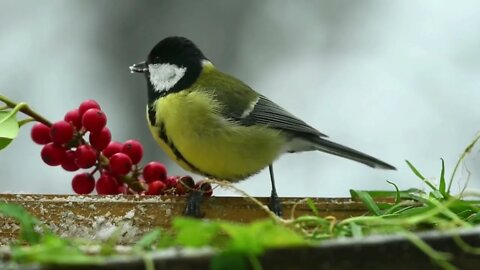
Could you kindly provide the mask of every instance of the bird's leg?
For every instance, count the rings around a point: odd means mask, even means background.
[[[269,169],[270,175],[272,188],[271,193],[269,205],[269,209],[273,212],[278,216],[281,217],[282,215],[282,207],[280,202],[276,191],[274,175],[273,170],[273,164],[271,164],[269,165]]]
[[[199,190],[191,190],[187,200],[187,205],[184,211],[184,215],[199,218],[201,218],[205,215],[201,212],[200,208],[203,197],[203,193]]]

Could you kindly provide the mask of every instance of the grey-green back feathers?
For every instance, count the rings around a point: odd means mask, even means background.
[[[286,138],[287,143],[283,148],[283,152],[296,152],[317,150],[353,160],[375,168],[394,169],[394,167],[382,161],[353,149],[327,140],[325,135],[290,113],[264,96],[251,89],[248,85],[230,75],[225,74],[217,70],[190,40],[180,37],[170,37],[159,42],[150,53],[146,62],[149,67],[146,73],[149,89],[149,104],[162,96],[181,91],[192,91],[192,87],[199,91],[209,91],[220,106],[220,114],[228,121],[232,121],[239,125],[249,126],[260,125],[281,131]],[[132,71],[145,70],[138,67],[133,66]],[[204,72],[206,68],[210,72]]]
[[[212,67],[212,71],[208,72],[208,78],[201,78],[204,89],[212,92],[215,98],[222,107],[222,116],[241,125],[249,126],[256,125],[261,125],[282,131],[287,139],[287,143],[282,151],[292,153],[297,152],[317,150],[349,159],[359,162],[371,167],[386,169],[395,169],[394,167],[386,163],[371,156],[345,146],[327,140],[328,136],[320,132],[284,109],[264,96],[258,93],[241,81],[227,74],[221,72]]]

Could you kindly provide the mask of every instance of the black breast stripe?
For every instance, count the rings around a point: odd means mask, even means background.
[[[190,168],[198,173],[208,177],[215,178],[215,177],[209,174],[202,171],[195,166],[185,158],[181,152],[177,149],[175,145],[168,137],[166,133],[164,123],[160,123],[159,126],[159,135],[160,139],[166,143],[172,151],[178,160],[180,160],[187,164]]]
[[[153,106],[149,105],[148,108],[148,115],[149,121],[152,126],[159,126],[159,131],[158,135],[161,140],[168,145],[177,159],[180,160],[189,166],[193,170],[198,173],[207,177],[217,179],[222,179],[209,174],[204,172],[199,169],[185,158],[182,153],[178,150],[174,143],[169,138],[166,133],[165,127],[164,123],[156,124],[156,112]],[[250,176],[256,173],[256,172],[250,174],[244,175],[240,175],[237,177],[232,178],[234,179],[242,179]]]
[[[156,112],[153,106],[154,105],[149,104],[148,107],[148,119],[151,126],[155,126],[156,124]]]

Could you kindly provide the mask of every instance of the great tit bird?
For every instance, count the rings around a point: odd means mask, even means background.
[[[163,150],[184,169],[211,178],[236,182],[252,176],[268,166],[269,168],[272,188],[269,208],[280,216],[282,211],[276,191],[272,163],[283,154],[317,150],[359,162],[372,167],[393,170],[394,167],[378,159],[348,147],[327,140],[327,136],[298,118],[236,78],[218,70],[192,41],[183,37],[169,37],[158,42],[148,55],[146,61],[130,66],[131,72],[144,73],[147,81],[148,96],[147,113],[148,122],[151,133]],[[189,203],[186,210],[187,214],[198,215],[197,203]]]

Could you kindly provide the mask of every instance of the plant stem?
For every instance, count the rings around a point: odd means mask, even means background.
[[[135,178],[127,176],[122,176],[121,178],[128,186],[128,187],[137,192],[141,192],[146,190],[146,188],[138,181]]]
[[[472,149],[480,138],[480,134],[477,134],[473,141],[468,145],[458,160],[454,168],[452,175],[451,175],[447,190],[447,193],[450,194],[450,189],[459,166],[468,154],[470,153]]]
[[[6,97],[2,95],[0,95],[0,101],[1,101],[6,104],[9,108],[15,109],[29,116],[34,119],[34,120],[42,123],[48,126],[51,126],[51,122],[36,112],[31,109],[26,103],[17,103],[12,101]]]

